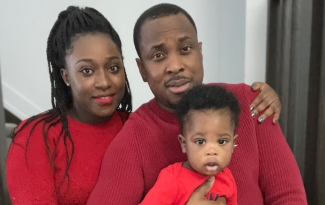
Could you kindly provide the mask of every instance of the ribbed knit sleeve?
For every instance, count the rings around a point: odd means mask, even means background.
[[[32,134],[28,143],[28,147],[26,149],[26,145],[32,124],[29,125],[18,134],[15,139],[15,143],[11,144],[11,146],[8,155],[6,167],[8,189],[9,191],[11,201],[13,205],[32,205],[36,204],[43,205],[53,205],[57,204],[56,196],[54,195],[55,187],[53,172],[52,172],[47,155],[41,128],[43,124],[42,123],[37,126]],[[49,143],[51,148],[54,144]]]
[[[285,139],[278,123],[273,125],[271,116],[266,121],[260,124],[255,120],[256,126],[255,124],[259,155],[259,178],[260,188],[264,196],[264,205],[307,205],[306,196],[300,172],[295,159]],[[251,103],[255,98],[255,94],[251,92],[251,88],[249,86],[245,86],[247,98]]]
[[[137,123],[130,118],[125,124],[121,131],[111,143],[104,156],[100,173],[97,184],[96,185],[88,200],[87,204],[112,204],[116,205],[137,204],[143,199],[144,182],[143,175],[138,154],[138,143],[135,135],[139,133]]]

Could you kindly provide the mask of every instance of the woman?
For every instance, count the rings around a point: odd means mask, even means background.
[[[97,180],[105,150],[122,127],[132,109],[130,88],[123,65],[123,59],[120,37],[104,16],[94,9],[90,8],[81,9],[71,6],[60,13],[48,37],[47,54],[52,92],[52,109],[32,117],[21,123],[13,136],[13,142],[9,151],[7,163],[7,180],[10,196],[13,204],[85,204]],[[261,95],[274,96],[274,91],[266,86],[258,98],[265,99]],[[278,100],[270,100],[275,104],[279,104]],[[258,105],[261,100],[257,99],[254,103]],[[255,89],[265,84],[258,85]]]
[[[124,68],[120,37],[104,16],[94,9],[90,8],[81,9],[77,7],[70,7],[66,10],[61,12],[50,33],[47,45],[47,54],[52,92],[52,103],[53,109],[30,118],[21,124],[13,137],[14,142],[11,146],[8,156],[7,167],[7,180],[11,199],[13,204],[85,204],[96,182],[105,150],[115,136],[119,132],[132,109],[129,85]]]

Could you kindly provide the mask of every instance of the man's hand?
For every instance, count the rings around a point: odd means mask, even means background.
[[[265,109],[266,109],[264,113],[257,120],[261,123],[268,117],[274,113],[273,122],[273,123],[277,123],[280,115],[281,109],[281,104],[279,98],[279,97],[275,91],[267,84],[262,82],[256,82],[252,84],[252,90],[255,91],[260,91],[260,93],[256,98],[251,104],[250,106],[251,112],[253,117],[257,116],[257,114]]]
[[[214,176],[212,176],[208,179],[194,191],[189,199],[186,204],[187,205],[226,205],[226,200],[224,197],[220,197],[215,201],[207,200],[205,196],[206,196],[213,185],[215,180]]]

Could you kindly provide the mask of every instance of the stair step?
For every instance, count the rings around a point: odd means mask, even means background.
[[[12,123],[5,123],[5,125],[7,136],[6,135],[7,139],[6,138],[7,142],[7,148],[9,148],[11,142],[11,138],[9,138],[9,136],[12,132],[17,126],[16,124]]]

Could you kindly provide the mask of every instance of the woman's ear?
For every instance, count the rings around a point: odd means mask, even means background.
[[[61,68],[60,70],[61,76],[63,80],[67,86],[70,86],[69,77],[69,75],[67,69]]]

